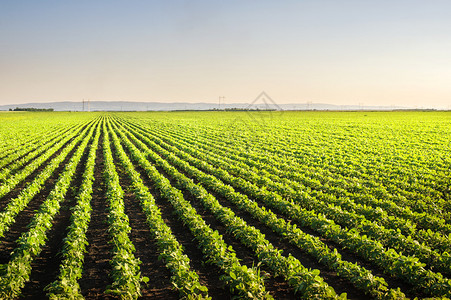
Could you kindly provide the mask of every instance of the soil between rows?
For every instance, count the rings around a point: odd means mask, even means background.
[[[62,152],[64,148],[70,144],[74,139],[76,137],[72,137],[65,143],[53,154],[47,159],[43,162],[30,174],[26,178],[20,182],[8,193],[1,198],[0,205],[0,211],[4,210],[7,205],[9,201],[4,201],[7,199],[13,199],[17,197],[27,185],[33,181],[38,174],[42,172],[49,163]],[[66,159],[62,164],[61,162],[59,169],[64,167],[65,163],[69,160]],[[81,132],[86,129],[87,124],[79,131]],[[70,154],[74,152],[76,150],[72,150]],[[52,174],[58,174],[56,171]],[[26,168],[26,165],[22,166]],[[31,160],[34,161],[35,159]]]
[[[227,228],[208,211],[203,207],[199,200],[198,200],[186,190],[182,188],[182,192],[185,199],[188,200],[202,218],[213,230],[217,230],[222,236],[224,240],[227,244],[232,246],[235,251],[237,256],[240,260],[241,263],[250,267],[258,264],[258,260],[252,250],[245,246],[231,234],[227,233]],[[265,281],[265,286],[272,296],[273,296],[277,299],[295,299],[294,293],[291,287],[281,278],[274,278],[272,276]],[[163,170],[159,167],[156,166],[157,170],[170,181],[171,185],[177,187],[178,185],[175,179],[170,176]],[[272,272],[264,267],[261,268],[268,273]]]
[[[30,275],[30,281],[27,282],[22,292],[22,296],[27,299],[31,299],[44,298],[46,293],[43,289],[57,278],[62,258],[60,252],[64,243],[64,239],[67,235],[67,229],[70,224],[71,213],[71,209],[75,204],[77,195],[83,179],[84,166],[85,166],[89,152],[89,143],[78,165],[69,189],[66,195],[65,200],[62,204],[59,212],[55,217],[52,223],[52,227],[47,236],[48,239],[39,256],[32,262],[32,271]]]
[[[116,298],[104,293],[110,283],[110,279],[108,276],[110,269],[109,261],[111,257],[111,252],[112,247],[108,244],[107,207],[105,196],[106,189],[103,177],[104,164],[103,149],[102,145],[103,141],[103,135],[101,135],[96,153],[93,188],[91,203],[92,210],[91,215],[91,220],[86,235],[88,244],[86,250],[85,258],[83,266],[83,275],[79,282],[80,288],[83,295],[87,299],[114,299]]]
[[[177,240],[183,247],[184,253],[189,257],[191,269],[195,271],[198,274],[200,283],[208,288],[209,295],[214,299],[231,299],[231,295],[229,290],[219,278],[222,273],[218,267],[214,265],[204,263],[205,259],[202,253],[198,248],[197,242],[187,226],[180,221],[175,214],[173,208],[170,203],[161,197],[157,191],[153,188],[153,184],[146,174],[146,172],[137,164],[135,164],[135,169],[139,172],[144,183],[148,188],[155,200],[156,204],[160,210],[164,222],[170,227],[173,234]],[[124,148],[125,152],[130,156],[125,146]]]
[[[102,144],[100,143],[97,152],[93,200],[93,215],[88,233],[89,251],[86,255],[84,275],[80,283],[83,293],[87,299],[117,299],[103,293],[110,281],[108,276],[111,267],[108,262],[111,257],[106,221],[105,183],[102,176],[103,166]],[[177,299],[177,293],[171,289],[169,272],[158,258],[157,245],[149,236],[146,220],[137,200],[129,189],[130,183],[123,171],[118,168],[125,194],[124,199],[126,212],[129,217],[132,230],[130,237],[136,248],[135,255],[142,260],[141,269],[142,275],[150,277],[149,285],[143,285],[143,298],[156,299]],[[43,287],[55,279],[61,258],[57,254],[61,246],[69,224],[70,212],[69,208],[74,204],[74,198],[82,179],[81,167],[86,160],[86,152],[77,168],[76,177],[59,214],[55,217],[54,224],[48,235],[49,239],[40,256],[34,261],[31,281],[24,287],[23,294],[26,298],[44,298]],[[203,263],[204,258],[188,228],[173,213],[173,209],[168,202],[160,198],[142,169],[138,168],[144,181],[155,197],[166,222],[173,230],[176,237],[185,248],[185,253],[190,257],[192,267],[201,276],[201,282],[207,286],[213,299],[230,299],[230,292],[219,279],[221,273],[219,269]],[[301,261],[304,266],[321,270],[321,276],[334,287],[337,293],[347,292],[350,299],[364,299],[355,288],[347,286],[349,282],[342,280],[329,270],[322,270],[320,265],[299,249],[287,243],[263,224],[255,220],[248,214],[241,211],[226,199],[210,189],[206,189],[212,194],[225,206],[230,208],[240,217],[266,235],[267,239],[286,254],[290,253]],[[10,231],[0,242],[0,263],[9,261],[9,252],[15,247],[15,242],[22,232],[27,230],[26,226],[49,193],[62,169],[76,150],[72,150],[44,186],[40,193],[34,197],[27,209],[20,213]],[[226,228],[191,195],[186,190],[182,190],[184,196],[211,227],[223,234],[224,240],[236,250],[237,256],[242,259],[242,263],[249,266],[257,261],[250,250],[245,247],[231,235],[227,233]],[[382,272],[368,263],[364,262],[354,254],[329,240],[321,238],[330,248],[334,247],[338,249],[345,259],[362,265],[373,271],[373,274],[383,277]],[[271,278],[267,282],[267,288],[276,298],[289,299],[287,284],[283,280]],[[411,291],[412,287],[396,279],[385,278],[391,287],[399,287],[411,297],[420,295]],[[40,172],[50,160],[63,150],[60,149],[38,168]],[[22,187],[37,174],[37,169],[21,185]],[[171,184],[175,186],[175,181],[159,168],[162,175],[171,180]],[[307,228],[301,228],[306,232],[318,236],[316,232]],[[21,187],[17,187],[10,194],[19,193]],[[200,183],[197,179],[193,178],[195,183]],[[278,213],[279,217],[287,218]]]
[[[2,167],[0,169],[2,170],[7,168],[15,162],[24,158],[34,151],[38,150],[39,146],[34,145],[32,148],[14,159],[14,160],[6,164]],[[61,132],[56,136],[46,142],[46,144],[51,143],[52,143],[60,137],[67,133],[70,129],[70,128]],[[7,159],[10,155],[14,153],[15,151],[10,149],[8,154],[1,157],[0,160]],[[21,149],[19,148],[23,146],[30,143],[30,141],[26,141],[28,142],[24,142],[21,144],[16,146],[16,149]],[[35,157],[31,159],[35,159]]]
[[[369,297],[355,287],[347,280],[337,276],[336,272],[332,271],[320,264],[312,257],[307,253],[304,252],[297,247],[291,245],[287,242],[282,240],[280,236],[265,225],[253,219],[251,215],[239,209],[234,205],[214,191],[207,188],[207,191],[213,195],[219,200],[221,204],[231,208],[236,214],[244,219],[249,224],[261,230],[265,234],[266,238],[278,248],[283,250],[286,254],[290,253],[301,261],[304,266],[312,269],[316,269],[320,270],[322,276],[327,283],[333,287],[337,293],[347,292],[349,299],[366,299]],[[379,269],[368,263],[363,261],[357,256],[332,241],[324,238],[309,228],[303,227],[297,224],[300,229],[307,233],[320,238],[330,249],[337,248],[342,255],[343,259],[364,266],[366,269],[371,270],[374,275],[384,278],[388,284],[390,288],[394,288],[401,287],[402,291],[408,296],[412,297],[419,296],[418,291],[412,291],[412,286],[398,279],[387,276]],[[199,184],[199,180],[190,176],[179,169],[180,172],[192,179]],[[288,221],[291,221],[284,216],[274,211],[279,218],[283,218]],[[237,192],[249,196],[247,193],[234,187]],[[260,200],[254,199],[261,206],[266,206]],[[164,142],[172,146],[177,147],[165,140]]]
[[[137,251],[133,254],[141,261],[140,267],[141,275],[150,279],[147,284],[142,283],[141,288],[142,297],[150,299],[179,299],[178,294],[171,284],[171,274],[162,261],[158,259],[159,254],[157,245],[155,239],[151,238],[145,215],[140,206],[139,201],[135,196],[132,190],[132,185],[124,170],[121,168],[116,159],[115,163],[120,179],[120,184],[124,192],[124,204],[125,212],[129,219],[129,223],[131,230],[129,237]]]
[[[16,216],[15,221],[10,227],[10,229],[6,232],[4,237],[0,238],[0,264],[3,264],[9,261],[11,253],[17,245],[16,241],[20,237],[22,233],[28,231],[27,225],[29,224],[42,203],[44,202],[50,193],[64,168],[76,150],[77,146],[72,149],[64,160],[59,165],[55,170],[50,177],[44,184],[39,193],[34,196],[24,210],[23,210]],[[32,177],[28,178],[15,189],[13,194],[19,194],[24,187],[25,189],[27,184],[33,181]],[[63,149],[59,149],[53,156],[38,168],[36,175],[46,167],[46,163],[61,152]]]
[[[181,189],[182,192],[185,199],[188,200],[205,222],[214,230],[218,231],[223,238],[227,245],[231,245],[236,254],[237,258],[239,258],[241,264],[250,267],[258,265],[258,259],[255,255],[252,250],[244,245],[236,238],[232,234],[227,232],[227,227],[215,218],[198,200],[185,189]],[[296,299],[294,292],[290,286],[281,278],[276,278],[272,276],[265,280],[265,287],[275,299]],[[178,186],[174,179],[170,177],[162,170],[158,168],[159,172],[163,174],[166,178],[170,179],[171,185]],[[264,266],[260,268],[267,273],[272,274],[271,270]]]

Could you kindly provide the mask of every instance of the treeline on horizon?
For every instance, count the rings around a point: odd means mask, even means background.
[[[24,111],[41,112],[45,112],[54,111],[54,109],[52,108],[44,109],[46,108],[22,108],[16,107],[15,109],[11,109],[10,107],[9,111]]]

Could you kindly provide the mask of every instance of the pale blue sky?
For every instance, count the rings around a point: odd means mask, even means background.
[[[84,98],[102,100],[216,102],[219,96],[226,96],[225,102],[250,102],[264,89],[277,103],[304,103],[308,101],[337,104],[404,105],[448,108],[451,104],[451,1],[196,1],[24,1],[0,1],[0,104],[58,101],[80,101]]]

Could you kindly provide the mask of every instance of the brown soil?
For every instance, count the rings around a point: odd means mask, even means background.
[[[99,146],[96,153],[96,167],[94,173],[93,191],[91,203],[92,207],[91,217],[91,221],[86,234],[88,243],[87,250],[83,267],[83,276],[79,282],[83,296],[87,299],[117,299],[109,295],[103,294],[107,287],[111,282],[108,276],[110,272],[111,268],[109,261],[111,257],[111,247],[108,243],[109,239],[108,233],[107,216],[107,205],[105,197],[105,184],[103,178],[104,163],[102,143],[102,136],[99,142]]]
[[[110,270],[111,248],[107,222],[107,205],[105,197],[105,185],[103,177],[104,164],[101,139],[97,152],[92,204],[92,217],[87,234],[88,243],[80,286],[85,299],[119,299],[103,293],[111,282],[109,276]],[[145,216],[138,201],[131,189],[129,180],[116,160],[121,185],[125,192],[124,197],[125,211],[129,218],[131,229],[130,237],[136,249],[135,256],[141,260],[140,268],[142,275],[150,278],[148,285],[142,284],[142,299],[178,299],[178,293],[171,285],[171,274],[162,261],[158,259],[159,253],[156,241],[151,237]],[[70,223],[71,208],[75,203],[75,199],[81,182],[87,155],[85,151],[73,182],[59,213],[53,221],[53,227],[49,230],[47,242],[39,256],[33,262],[30,280],[23,289],[23,299],[45,299],[44,287],[56,279],[61,261],[60,251]],[[160,196],[154,185],[143,170],[134,163],[144,182],[154,197],[164,220],[184,249],[184,253],[190,258],[191,268],[200,276],[200,282],[209,289],[209,295],[214,299],[229,299],[233,297],[229,289],[219,278],[224,273],[215,265],[206,262],[196,240],[187,226],[183,224],[175,214],[173,208],[169,202]],[[245,212],[241,211],[229,201],[212,190],[206,189],[225,206],[230,208],[250,225],[260,230],[271,243],[286,255],[290,254],[297,258],[305,267],[319,269],[324,280],[339,293],[346,292],[350,299],[370,299],[348,281],[338,277],[336,273],[323,266],[307,253],[283,240],[283,238]],[[26,209],[18,214],[15,222],[0,240],[0,264],[9,262],[11,251],[16,247],[16,241],[27,228],[36,211],[49,194],[62,170],[75,150],[73,150],[45,184],[40,192],[30,202]],[[230,233],[227,232],[227,228],[202,206],[200,202],[187,191],[182,189],[183,194],[209,226],[220,233],[227,244],[232,246],[243,265],[251,266],[257,264],[258,260],[252,250],[246,247]],[[330,240],[323,238],[316,232],[309,228],[300,227],[304,232],[318,237],[331,249],[336,248],[345,260],[357,263],[372,271],[374,275],[384,278],[390,287],[398,287],[410,297],[425,296],[411,286],[398,279],[394,279],[384,274],[382,270],[367,262],[348,250]],[[270,277],[265,282],[266,289],[277,299],[295,299],[293,290],[283,278]],[[56,153],[0,200],[0,209],[4,209],[10,199],[17,196],[30,181],[55,157],[61,152],[60,148]],[[177,186],[176,182],[158,167],[159,172],[171,181],[172,186]],[[261,272],[272,273],[264,265]],[[285,216],[275,213],[280,217],[288,220]],[[247,194],[237,188],[238,193]],[[193,178],[195,183],[199,183],[197,179]]]
[[[388,287],[395,289],[399,287],[408,297],[417,297],[422,295],[419,291],[415,290],[413,286],[399,279],[386,275],[381,269],[358,256],[342,246],[326,238],[322,237],[319,233],[288,218],[284,215],[274,210],[272,210],[278,217],[297,225],[302,231],[313,236],[317,237],[331,249],[336,248],[342,256],[342,259],[359,265],[372,272],[373,275],[383,278],[387,283]],[[351,285],[350,282],[337,276],[335,272],[329,270],[320,264],[315,262],[315,258],[310,257],[307,260],[313,259],[313,264],[309,266],[308,262],[304,265],[304,259],[300,259],[301,263],[305,266],[311,268],[315,268],[321,271],[321,275],[329,285],[331,285],[336,291],[338,293],[346,292],[348,294],[348,298],[352,298],[354,294],[359,299],[368,299],[368,295],[361,298],[362,293],[352,286],[348,289],[347,285]],[[285,247],[292,247],[287,242],[281,241],[280,246],[282,250]],[[257,199],[252,199],[262,206],[266,205]],[[235,188],[236,191],[246,195],[244,191]],[[308,254],[304,254],[304,257],[309,256]],[[277,234],[275,234],[276,239],[277,241]]]
[[[264,224],[259,221],[254,219],[249,213],[241,210],[229,201],[215,193],[211,193],[219,200],[221,204],[232,209],[236,215],[244,219],[248,224],[257,228],[265,235],[266,239],[270,241],[276,248],[283,251],[284,256],[288,256],[290,254],[299,260],[304,267],[311,269],[317,269],[321,272],[320,275],[324,280],[327,283],[332,286],[337,294],[347,293],[348,299],[368,299],[368,296],[354,287],[351,282],[338,276],[336,272],[329,269],[316,261],[316,259],[296,246],[290,244],[286,241],[278,234]]]
[[[17,157],[16,158],[16,159],[4,165],[1,169],[4,169],[18,160],[19,160],[25,157],[34,151],[35,151],[39,148],[35,146],[28,151],[24,153]],[[70,130],[68,129],[58,134],[57,136],[46,142],[47,144],[52,143],[57,139],[68,132]],[[15,152],[16,151],[10,150],[7,151],[10,152],[6,155],[3,155],[0,159],[1,160],[5,159],[9,156]],[[16,146],[16,149],[18,149],[22,146],[27,144],[29,143],[28,141]],[[10,173],[13,174],[15,173]]]
[[[61,258],[60,252],[64,243],[63,239],[67,234],[67,228],[70,224],[71,211],[70,208],[74,206],[76,201],[76,197],[80,186],[83,180],[82,175],[84,170],[84,166],[87,159],[88,151],[86,149],[84,154],[79,164],[78,164],[74,178],[71,184],[71,188],[67,193],[64,201],[61,206],[59,213],[55,217],[52,223],[53,225],[47,236],[48,238],[46,245],[43,247],[42,251],[32,264],[32,271],[30,275],[30,280],[25,286],[22,292],[22,296],[27,299],[36,298],[44,298],[46,293],[43,289],[57,278],[62,257]]]
[[[129,235],[130,239],[135,247],[136,251],[133,255],[141,261],[140,267],[141,275],[150,279],[147,285],[143,283],[141,291],[143,298],[154,299],[179,299],[178,294],[173,287],[171,283],[171,274],[162,261],[158,259],[159,254],[158,247],[155,240],[151,238],[145,215],[140,206],[139,200],[136,199],[131,187],[131,183],[124,172],[121,168],[116,168],[120,177],[121,186],[124,191],[124,198],[125,212],[129,218],[129,224],[132,230]]]
[[[258,265],[258,259],[252,250],[244,245],[236,238],[231,234],[227,232],[227,227],[214,217],[207,209],[203,207],[199,200],[198,200],[186,190],[182,189],[183,194],[185,199],[189,200],[191,204],[202,218],[213,230],[217,230],[222,236],[227,245],[231,245],[236,253],[237,258],[239,258],[241,264],[250,267]],[[294,292],[287,282],[278,278],[271,276],[265,280],[265,287],[275,299],[296,299]],[[271,272],[268,268],[262,267],[262,270],[271,275]],[[172,180],[171,181],[172,186],[177,186],[176,182]],[[164,177],[169,178],[166,173]]]
[[[33,181],[39,173],[41,173],[45,168],[51,161],[53,159],[59,155],[65,147],[71,143],[74,138],[71,138],[65,143],[53,154],[39,166],[30,174],[26,178],[20,182],[8,193],[1,198],[0,205],[0,210],[4,210],[8,203],[10,199],[13,199],[17,197],[27,185]],[[65,158],[67,159],[62,163],[60,165],[58,169],[61,170],[69,159]],[[70,154],[71,154],[76,150],[72,150]],[[54,174],[58,174],[60,172],[54,172]],[[12,172],[11,176],[14,174]],[[25,167],[26,165],[22,166]]]
[[[320,270],[322,276],[325,282],[332,286],[338,294],[347,293],[348,299],[368,299],[369,296],[354,287],[351,282],[338,276],[336,272],[329,269],[323,265],[317,262],[315,258],[310,256],[309,254],[283,240],[280,236],[265,225],[254,219],[247,212],[241,211],[232,203],[210,189],[206,189],[219,200],[221,204],[232,209],[236,215],[244,219],[250,225],[258,228],[273,245],[277,248],[283,250],[285,255],[291,254],[295,257],[307,268]],[[391,288],[401,287],[403,291],[407,290],[410,295],[416,295],[409,293],[412,287],[400,281],[384,275],[380,270],[374,270],[374,267],[368,264],[364,264],[366,268],[372,271],[375,276],[383,277],[388,283]],[[343,255],[341,247],[338,247],[344,259],[362,265],[362,262],[354,255],[348,251]],[[304,232],[317,236],[331,248],[339,246],[334,243],[321,237],[315,232],[308,228],[302,228]],[[193,179],[195,183],[200,183],[197,179],[193,178],[182,172],[185,175]],[[240,190],[236,191],[246,195],[246,193]],[[287,218],[278,214],[278,217]],[[260,205],[264,204],[258,201]]]
[[[185,199],[189,200],[198,213],[202,218],[213,230],[217,230],[222,236],[225,242],[235,250],[237,256],[240,260],[241,264],[246,265],[250,267],[258,265],[258,259],[253,252],[253,251],[245,246],[231,234],[227,233],[227,228],[208,211],[203,207],[201,203],[186,190],[181,189]],[[277,299],[294,299],[296,298],[292,289],[285,281],[271,276],[265,282],[266,289]],[[162,175],[170,180],[172,186],[178,187],[178,183],[163,170],[157,166],[158,170]],[[270,273],[268,269],[263,268],[264,272]]]
[[[152,194],[159,209],[160,209],[162,217],[166,224],[170,227],[173,234],[181,245],[183,246],[184,253],[189,257],[191,269],[195,271],[198,274],[200,283],[208,288],[209,295],[214,299],[231,299],[232,297],[229,290],[219,278],[222,274],[221,270],[215,265],[205,263],[206,260],[201,252],[198,248],[197,242],[187,226],[180,221],[175,214],[173,208],[169,202],[161,198],[159,194],[155,189],[152,182],[151,182],[142,168],[135,166],[137,171],[141,174],[141,178]]]
[[[27,226],[31,221],[36,212],[40,206],[46,199],[54,187],[55,182],[57,181],[59,176],[75,151],[75,147],[68,155],[63,162],[62,162],[45,183],[40,192],[31,199],[27,207],[16,216],[15,221],[10,227],[10,229],[6,232],[4,237],[0,238],[0,263],[7,263],[10,258],[10,254],[16,246],[16,242],[23,232],[28,230]],[[40,172],[45,168],[44,163],[39,169]],[[24,188],[26,183],[24,181],[19,188]],[[16,191],[17,187],[13,192],[19,194],[21,191]],[[25,181],[31,181],[34,179],[31,177]]]

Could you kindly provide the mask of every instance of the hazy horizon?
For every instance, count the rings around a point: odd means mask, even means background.
[[[337,105],[396,106],[451,108],[451,1],[379,1],[375,2],[351,1],[287,1],[283,2],[261,1],[233,1],[223,2],[201,1],[142,2],[98,1],[0,1],[0,105],[39,102],[80,101],[84,98],[93,101],[110,101],[216,103],[219,96],[225,96],[225,103],[245,103],[253,101],[260,92],[265,91],[278,103],[325,103]]]
[[[34,101],[19,103],[14,103],[6,104],[0,103],[0,106],[20,105],[29,104],[40,104],[63,103],[69,103],[78,104],[82,105],[84,100],[86,106],[88,102],[113,103],[125,102],[130,103],[152,103],[175,104],[179,103],[188,104],[210,104],[218,106],[218,100],[214,101],[190,101],[192,102],[184,101],[145,101],[123,100],[101,100],[83,99],[81,100],[72,100],[50,101]],[[316,104],[348,106],[373,106],[371,105],[366,105],[363,103],[339,104],[335,104],[323,102],[314,102],[310,101],[298,102],[289,102],[283,103],[272,101],[260,100],[260,96],[258,99],[249,99],[252,101],[247,101],[221,102],[220,106],[224,104],[231,105],[236,104],[249,105],[253,107],[256,105],[264,105],[266,104],[270,106],[272,105],[276,106],[279,104],[283,105],[298,104],[300,105],[303,104],[309,105]],[[389,107],[391,105],[385,105],[385,107]],[[414,108],[413,106],[408,108]],[[424,106],[421,108],[425,108]]]

